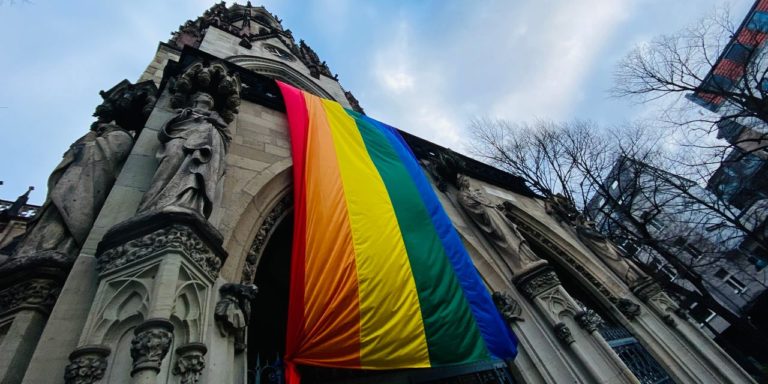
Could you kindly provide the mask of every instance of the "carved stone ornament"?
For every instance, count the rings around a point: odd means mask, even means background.
[[[246,261],[243,269],[241,281],[244,285],[253,284],[257,268],[258,261],[269,236],[280,218],[284,216],[289,209],[293,206],[293,194],[289,192],[283,196],[267,215],[259,228],[256,234],[246,257]]]
[[[109,249],[99,255],[97,267],[102,274],[122,266],[169,249],[179,250],[192,260],[212,278],[217,277],[223,261],[217,254],[210,249],[189,226],[178,224],[174,224]]]
[[[173,325],[168,320],[162,319],[149,319],[137,327],[134,331],[134,337],[131,343],[130,353],[133,360],[133,368],[130,375],[133,376],[136,372],[149,369],[159,373],[162,362],[170,348],[173,338]]]
[[[462,175],[457,175],[457,200],[462,209],[472,220],[483,235],[491,244],[514,276],[521,275],[546,265],[548,263],[541,259],[535,254],[517,228],[504,214],[503,207],[494,205],[481,190],[471,187],[469,179]]]
[[[459,172],[464,168],[464,162],[453,151],[442,151],[437,153],[434,157],[430,159],[430,163],[428,168],[430,172],[436,180],[437,187],[441,192],[445,192],[448,190],[448,186],[451,185],[458,187]]]
[[[662,321],[666,324],[671,327],[676,327],[677,324],[675,319],[673,318],[675,317],[670,314],[665,314],[667,315],[662,316]]]
[[[171,89],[173,95],[171,102],[172,108],[183,108],[191,106],[194,101],[193,97],[197,94],[202,93],[209,95],[212,99],[212,109],[220,115],[226,123],[232,122],[239,111],[241,86],[241,82],[238,74],[228,70],[225,64],[220,62],[206,63],[200,62],[189,66],[176,80]]]
[[[109,347],[98,345],[81,346],[71,353],[69,357],[71,363],[65,367],[64,379],[66,384],[91,384],[99,382],[103,378],[107,365],[107,358],[110,353]]]
[[[590,309],[587,309],[580,312],[575,315],[575,319],[579,326],[585,330],[589,333],[593,332],[605,322],[602,319],[597,313]]]
[[[545,251],[568,264],[578,273],[586,279],[598,292],[612,303],[617,303],[619,299],[612,292],[598,277],[582,265],[581,261],[576,259],[567,251],[563,247],[556,243],[543,233],[530,225],[512,213],[516,208],[508,202],[504,202],[505,210],[507,218],[517,226],[517,228],[529,238],[545,249]]]
[[[6,313],[24,308],[28,308],[40,311],[47,314],[56,302],[60,289],[60,283],[52,280],[44,279],[32,279],[19,283],[0,291],[0,313]]]
[[[570,200],[561,194],[555,194],[555,195],[548,197],[545,202],[545,211],[549,214],[554,216],[561,222],[568,224],[574,225],[582,221],[583,217],[582,215]]]
[[[632,291],[638,298],[644,302],[648,302],[652,298],[662,291],[661,286],[651,278],[649,277],[644,279],[633,287]]]
[[[634,320],[638,316],[641,314],[641,309],[640,305],[630,300],[625,298],[620,298],[616,304],[616,306],[619,310],[626,318],[630,320]]]
[[[172,371],[174,375],[180,376],[180,384],[197,384],[205,366],[205,355],[207,351],[205,344],[199,343],[190,343],[185,345],[181,346],[176,349],[177,358],[176,363]]]
[[[172,34],[169,44],[179,49],[187,45],[198,48],[209,27],[213,27],[237,37],[246,42],[267,37],[275,37],[289,47],[295,46],[290,30],[283,30],[280,19],[268,12],[262,7],[254,7],[249,3],[244,5],[234,4],[228,8],[224,2],[220,2],[204,12],[203,15],[193,20],[189,20],[179,27],[178,31]]]
[[[229,335],[234,335],[235,339],[235,350],[237,353],[242,352],[245,348],[245,332],[246,328],[250,322],[251,310],[251,302],[255,297],[258,291],[256,285],[248,285],[228,283],[221,286],[219,290],[221,298],[216,304],[214,312],[214,318],[221,335],[225,337]]]
[[[358,100],[355,97],[350,91],[345,91],[345,94],[344,92],[346,98],[353,110],[364,115],[365,115],[365,113],[363,109],[360,105]]]
[[[496,291],[492,293],[492,298],[498,310],[507,323],[511,324],[511,323],[525,320],[520,316],[522,313],[522,309],[518,302],[508,293]]]
[[[515,279],[515,283],[519,290],[523,293],[530,299],[532,299],[547,291],[560,285],[560,281],[553,269],[547,267],[543,267],[532,271]]]
[[[623,253],[605,236],[599,233],[594,227],[594,223],[590,221],[583,221],[575,224],[576,231],[579,238],[605,265],[628,285],[631,289],[645,282],[650,278],[636,266],[633,261],[625,257]]]
[[[567,345],[572,343],[575,341],[572,335],[571,331],[565,323],[560,322],[554,325],[553,329],[556,337],[562,342]]]

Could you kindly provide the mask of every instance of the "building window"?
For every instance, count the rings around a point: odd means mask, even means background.
[[[596,205],[599,209],[602,206],[605,201],[603,197],[598,197],[597,202],[596,200]]]
[[[721,267],[715,274],[715,276],[725,282],[728,286],[732,288],[736,294],[742,294],[747,291],[747,285],[726,270]]]
[[[699,258],[703,255],[703,252],[691,244],[689,243],[684,245],[684,249],[688,254],[692,256],[695,260]]]
[[[716,277],[720,279],[726,279],[729,274],[725,269],[721,268],[713,275]]]
[[[649,221],[648,225],[653,228],[657,231],[659,231],[663,230],[665,226],[662,223],[655,219],[653,219]]]
[[[666,264],[661,267],[661,271],[666,275],[669,277],[669,281],[671,282],[675,280],[678,275],[678,274],[674,268],[670,264]]]
[[[626,256],[628,257],[632,257],[636,255],[637,254],[639,250],[637,246],[631,241],[629,239],[625,239],[618,243],[619,248],[621,248]]]

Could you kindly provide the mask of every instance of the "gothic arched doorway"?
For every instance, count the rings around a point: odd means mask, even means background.
[[[252,304],[252,313],[248,330],[247,348],[248,384],[284,384],[281,358],[285,351],[285,340],[290,272],[290,264],[293,229],[293,212],[290,197],[286,197],[271,210],[258,232],[248,259],[244,282],[250,282],[250,275],[260,291]],[[507,365],[503,361],[493,360],[467,365],[441,368],[383,371],[367,371],[312,367],[299,367],[302,374],[302,381],[308,384],[355,384],[373,382],[435,384],[514,384]]]
[[[286,330],[290,265],[293,224],[293,218],[290,210],[278,220],[273,228],[261,251],[254,278],[254,282],[260,291],[252,304],[252,314],[248,330],[248,383],[279,383],[280,360],[285,352],[285,334]],[[256,375],[262,375],[261,380],[256,380]]]

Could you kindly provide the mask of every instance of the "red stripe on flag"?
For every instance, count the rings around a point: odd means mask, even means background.
[[[306,107],[290,109],[286,108],[286,114],[289,122],[293,164],[294,170],[294,226],[291,268],[291,286],[289,297],[285,358],[286,366],[286,378],[288,383],[300,383],[300,377],[292,360],[301,336],[304,320],[304,285],[306,238],[306,199],[304,173],[308,124],[308,117]],[[286,105],[291,104],[305,105],[305,101],[301,91],[277,80]]]

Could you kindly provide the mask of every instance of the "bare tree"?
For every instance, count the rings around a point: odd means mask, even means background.
[[[768,69],[766,59],[767,51],[762,48],[766,35],[762,31],[768,28],[757,19],[749,19],[738,26],[734,23],[728,8],[720,8],[677,33],[659,36],[647,43],[640,44],[619,62],[615,74],[615,85],[611,91],[615,96],[632,98],[641,102],[661,101],[666,106],[661,116],[662,120],[684,128],[688,131],[699,131],[705,134],[713,133],[735,123],[749,127],[761,124],[768,124],[768,89],[765,79]],[[731,144],[750,151],[758,151],[765,147],[767,137],[758,131],[753,130],[729,139]],[[728,144],[721,143],[723,151],[728,148]],[[707,146],[712,147],[713,140],[708,140]],[[713,112],[708,114],[702,106]]]
[[[597,221],[600,230],[626,249],[646,250],[666,261],[680,277],[673,282],[669,277],[660,280],[681,300],[702,303],[732,324],[746,330],[754,331],[754,327],[714,296],[702,274],[725,260],[746,237],[765,248],[765,237],[761,229],[747,224],[738,210],[719,199],[696,182],[680,175],[678,171],[693,168],[681,166],[679,155],[666,150],[664,132],[642,125],[615,127],[609,131],[601,129],[594,123],[582,121],[559,123],[540,121],[533,124],[517,124],[501,120],[479,119],[471,123],[473,154],[497,167],[524,178],[532,189],[545,196],[563,195],[589,220]],[[641,262],[648,273],[663,277],[669,271],[653,267],[646,256]],[[746,270],[752,265],[746,262],[739,265]],[[643,252],[636,252],[633,256],[642,257]],[[685,156],[692,158],[686,147]]]

